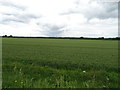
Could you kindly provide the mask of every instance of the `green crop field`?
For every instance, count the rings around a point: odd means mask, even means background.
[[[118,41],[116,40],[94,40],[62,39],[51,39],[29,38],[3,38],[2,41],[3,57],[2,62],[3,76],[3,88],[118,88],[118,57]]]

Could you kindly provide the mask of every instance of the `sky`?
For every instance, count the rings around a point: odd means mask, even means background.
[[[104,0],[55,0],[0,0],[0,36],[5,35],[22,36],[41,37],[117,37],[118,35],[118,3],[116,2],[104,2]]]

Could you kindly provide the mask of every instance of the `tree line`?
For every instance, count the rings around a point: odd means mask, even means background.
[[[1,37],[14,38],[50,38],[63,39],[85,39],[98,40],[120,40],[120,37],[109,38],[101,37],[94,38],[88,37],[26,37],[20,36],[16,36],[8,35],[10,36],[4,35]]]

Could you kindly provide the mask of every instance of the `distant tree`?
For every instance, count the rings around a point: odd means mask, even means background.
[[[9,37],[13,37],[11,34]]]
[[[120,37],[116,37],[116,40],[120,40]]]
[[[3,35],[3,37],[7,37],[7,35]]]
[[[85,37],[80,37],[80,39],[83,39]]]
[[[104,37],[101,37],[101,39],[104,39]]]
[[[104,39],[104,37],[100,37],[97,39]]]

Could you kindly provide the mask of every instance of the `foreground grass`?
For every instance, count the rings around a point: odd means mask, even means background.
[[[3,80],[7,80],[5,81],[3,81],[4,88],[109,88],[118,87],[118,73],[116,72],[108,72],[104,70],[95,70],[83,71],[79,69],[73,70],[56,69],[46,66],[43,67],[43,66],[24,65],[23,65],[19,63],[14,63],[10,65],[5,65],[4,68],[5,72],[4,73]]]
[[[57,39],[30,39],[22,38],[24,39],[10,38],[4,38],[3,41],[3,88],[118,88],[118,60],[118,52],[117,41],[92,40],[79,40]]]

